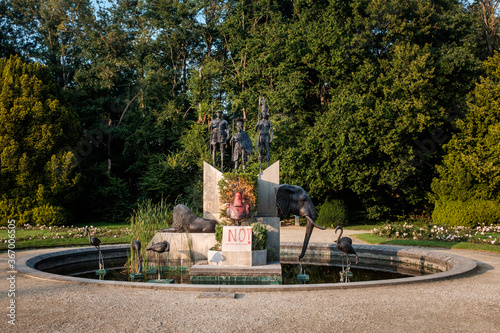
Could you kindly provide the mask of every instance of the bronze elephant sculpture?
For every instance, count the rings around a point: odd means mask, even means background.
[[[278,210],[278,214],[280,218],[284,218],[292,214],[303,217],[307,219],[306,231],[303,245],[301,253],[299,256],[299,260],[303,258],[314,227],[324,230],[326,229],[315,222],[318,216],[318,215],[310,197],[309,196],[302,187],[288,184],[283,184],[278,187],[276,193],[276,203]]]

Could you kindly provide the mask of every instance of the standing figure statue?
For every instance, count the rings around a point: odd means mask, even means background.
[[[210,142],[212,153],[213,161],[213,165],[215,168],[216,164],[217,145],[221,146],[220,147],[221,155],[221,172],[223,172],[224,148],[226,144],[226,140],[228,140],[230,132],[228,122],[220,117],[223,115],[221,110],[216,111],[217,118],[212,120],[209,125],[209,129],[211,133]]]
[[[230,143],[233,149],[232,159],[234,163],[235,167],[235,172],[238,172],[239,165],[238,163],[240,158],[244,174],[246,171],[246,162],[248,158],[248,154],[251,154],[253,150],[253,146],[251,140],[249,136],[243,129],[244,120],[240,118],[236,120],[237,126],[237,133],[233,134],[231,138]]]
[[[259,158],[258,156],[259,163],[259,167],[261,171],[262,154],[264,147],[266,151],[266,157],[267,165],[269,168],[270,155],[269,146],[272,141],[273,137],[273,131],[272,124],[269,120],[269,115],[268,108],[266,102],[264,98],[262,98],[261,113],[261,118],[256,125],[255,129],[258,134],[257,142],[257,146],[259,150]]]

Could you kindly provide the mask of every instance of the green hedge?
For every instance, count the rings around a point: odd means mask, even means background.
[[[459,226],[474,227],[482,223],[488,224],[496,224],[500,222],[500,204],[497,202],[492,200],[470,199],[465,202],[457,201],[447,201],[441,200],[436,202],[432,217],[434,223],[439,224],[444,224],[450,226]]]
[[[324,227],[335,227],[339,225],[344,226],[348,225],[349,218],[348,217],[348,211],[343,200],[334,200],[328,201],[327,199],[319,208],[319,214],[316,223]]]
[[[9,199],[5,196],[0,199],[0,226],[6,226],[9,220],[15,220],[17,226],[23,226],[25,223],[34,226],[38,224],[50,226],[57,225],[62,225],[66,223],[67,219],[67,215],[65,211],[62,207],[51,205],[47,203],[43,204],[37,204],[36,201],[29,198],[23,198]]]

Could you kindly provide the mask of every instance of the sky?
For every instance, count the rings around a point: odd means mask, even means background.
[[[105,7],[110,7],[112,1],[108,0],[91,0],[91,2],[97,9],[99,3],[100,6]]]

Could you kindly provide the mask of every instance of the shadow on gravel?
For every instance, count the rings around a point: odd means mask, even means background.
[[[484,273],[495,269],[496,268],[486,263],[480,261],[476,261],[478,268],[469,274],[474,275],[479,275]]]

